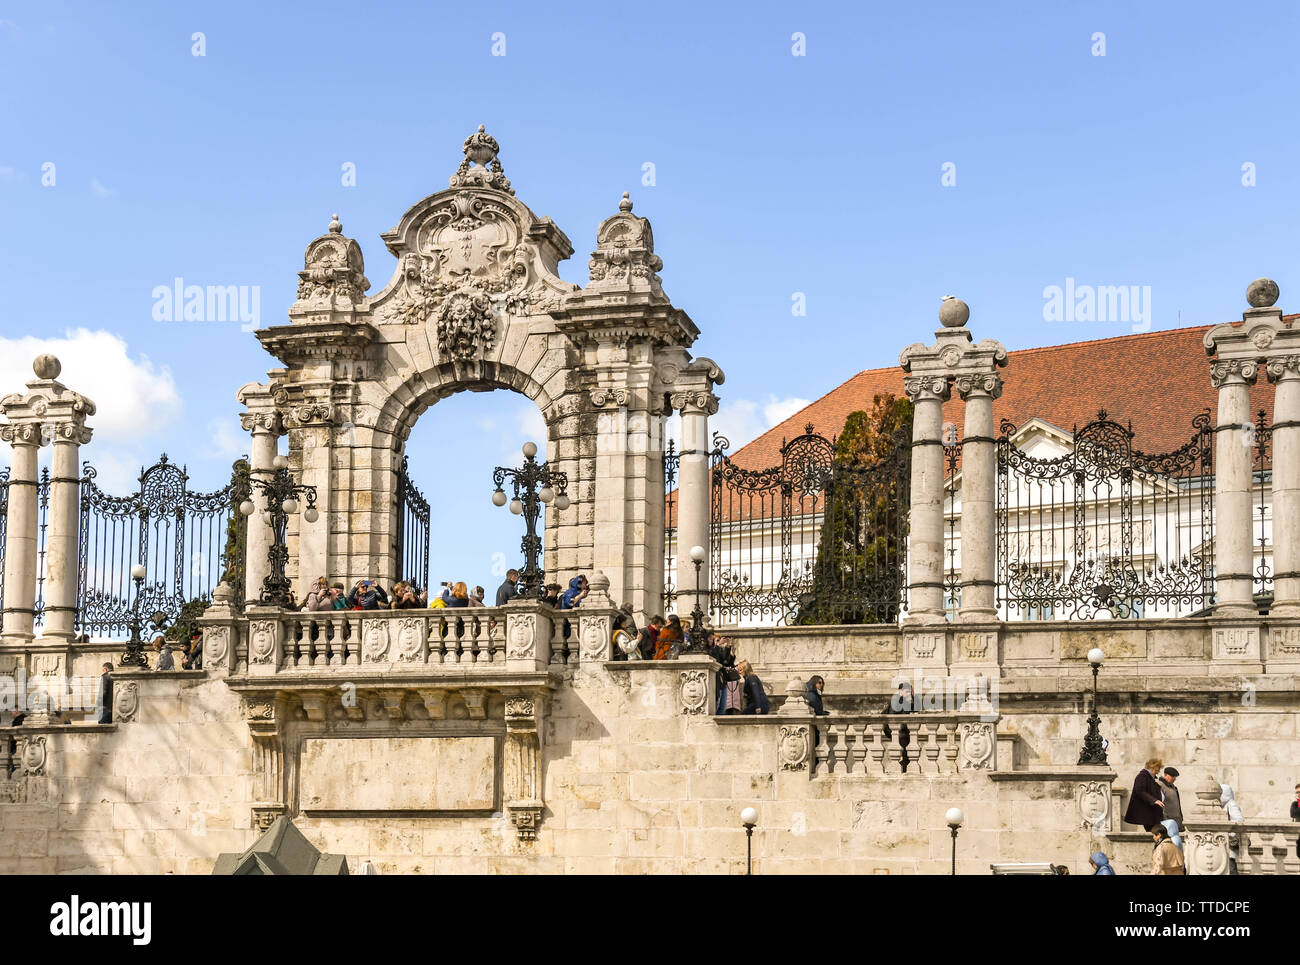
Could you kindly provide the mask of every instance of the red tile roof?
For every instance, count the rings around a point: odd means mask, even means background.
[[[1133,425],[1134,447],[1151,454],[1174,450],[1192,439],[1192,418],[1208,408],[1213,421],[1217,410],[1217,392],[1210,383],[1210,360],[1201,341],[1208,325],[1012,351],[1003,373],[1004,389],[994,408],[995,428],[1007,419],[1019,426],[1037,417],[1068,432],[1094,419],[1102,408],[1112,420]],[[809,422],[817,433],[830,437],[839,433],[852,410],[870,410],[875,394],[903,395],[903,373],[899,367],[863,371],[732,454],[734,463],[751,469],[780,463],[781,442],[802,434]],[[1262,373],[1252,392],[1252,412],[1264,409],[1271,422],[1273,392]],[[944,419],[963,433],[963,404],[955,390],[944,408]]]

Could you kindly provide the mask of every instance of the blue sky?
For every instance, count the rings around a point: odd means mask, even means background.
[[[173,283],[258,286],[262,326],[284,323],[305,246],[338,211],[347,234],[361,242],[375,294],[394,266],[378,237],[415,201],[446,186],[466,134],[485,123],[520,199],[565,230],[577,250],[561,275],[582,284],[596,228],[626,190],[653,224],[666,292],[704,331],[695,349],[727,370],[719,423],[736,444],[864,368],[892,365],[904,344],[931,338],[940,296],[957,293],[972,305],[972,331],[1015,348],[1126,334],[1133,322],[1045,322],[1044,288],[1067,283],[1149,287],[1152,329],[1239,318],[1248,281],[1263,274],[1278,279],[1288,309],[1297,189],[1294,50],[1300,16],[1295,4],[1096,3],[1082,4],[793,4],[703,5],[529,4],[0,4],[0,393],[19,388],[35,350],[52,347],[65,361],[63,381],[99,402],[98,437],[85,452],[120,490],[163,450],[188,465],[197,486],[214,487],[243,442],[233,392],[277,364],[237,322],[156,322],[152,289]],[[411,439],[412,468],[439,511],[433,577],[491,581],[487,559],[517,547],[516,520],[490,506],[490,473],[538,423],[523,397],[499,393],[448,400],[427,413]],[[447,474],[437,448],[454,438],[461,473]],[[356,165],[356,186],[340,184],[344,163]],[[492,56],[493,33],[505,34],[505,56]],[[807,316],[791,315],[796,292],[805,296]],[[805,35],[805,56],[792,56],[795,32]],[[955,185],[941,184],[944,163],[955,165]],[[194,32],[204,33],[204,56],[193,56]],[[54,163],[55,184],[42,185],[45,162]],[[1244,164],[1254,165],[1255,186],[1242,185]]]

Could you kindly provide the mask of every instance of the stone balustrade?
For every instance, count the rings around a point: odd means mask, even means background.
[[[952,712],[907,714],[872,714],[816,718],[816,742],[813,750],[814,774],[841,774],[875,776],[951,776],[961,770],[992,769],[996,766],[995,722],[981,720],[979,713]]]
[[[265,607],[249,607],[242,618],[232,610],[216,607],[201,621],[205,634],[205,664],[211,670],[227,673],[247,672],[253,675],[328,671],[340,668],[374,667],[388,673],[404,671],[426,675],[436,668],[455,668],[455,672],[532,669],[579,663],[579,619],[536,602],[521,602],[502,607],[352,611],[287,611]],[[608,614],[582,614],[608,622]],[[606,632],[601,622],[597,633],[603,638]]]
[[[1196,875],[1227,875],[1233,872],[1230,859],[1236,863],[1236,873],[1244,875],[1292,875],[1300,873],[1300,858],[1296,854],[1296,844],[1300,826],[1292,822],[1271,822],[1251,820],[1237,822],[1198,820],[1188,822],[1182,833],[1188,873]]]

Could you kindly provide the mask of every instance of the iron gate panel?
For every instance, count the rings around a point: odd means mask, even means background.
[[[1189,615],[1213,604],[1213,550],[1214,528],[1213,471],[1214,432],[1208,410],[1195,417],[1190,442],[1168,453],[1148,454],[1133,448],[1133,430],[1109,419],[1103,409],[1095,420],[1075,430],[1070,452],[1056,458],[1033,457],[1012,442],[1017,427],[1004,419],[997,445],[997,520],[998,606],[1005,606],[1008,619],[1093,619],[1104,613],[1113,618]]]
[[[242,574],[245,525],[238,520],[238,504],[247,497],[246,473],[241,487],[238,462],[232,483],[212,493],[199,493],[188,490],[188,474],[163,455],[155,465],[141,472],[139,491],[129,496],[112,496],[98,487],[94,466],[84,463],[81,485],[79,540],[78,627],[83,633],[126,634],[135,596],[129,569],[140,562],[147,570],[138,605],[141,613],[163,612],[174,621],[189,600],[209,600],[219,580]]]
[[[715,434],[711,471],[711,569],[710,605],[715,620],[723,622],[775,620],[778,624],[895,622],[905,604],[905,567],[910,447],[900,437],[883,460],[864,466],[837,459],[834,441],[817,434],[810,423],[803,434],[781,445],[781,463],[760,469],[739,468],[726,454],[728,440]]]
[[[1260,408],[1251,432],[1253,444],[1253,484],[1255,557],[1257,562],[1253,572],[1252,593],[1262,609],[1268,609],[1273,601],[1274,585],[1274,572],[1271,564],[1272,554],[1272,531],[1270,513],[1271,507],[1266,501],[1266,489],[1271,493],[1273,477],[1271,455],[1273,430],[1268,420],[1266,410]]]
[[[398,472],[397,489],[397,501],[398,523],[395,548],[396,579],[414,582],[422,590],[428,590],[429,553],[430,547],[430,504],[410,479],[408,459],[404,455]]]

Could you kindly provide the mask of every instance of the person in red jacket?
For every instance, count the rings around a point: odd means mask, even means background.
[[[1124,816],[1124,821],[1130,824],[1139,825],[1148,830],[1163,821],[1163,799],[1156,775],[1159,771],[1163,762],[1157,758],[1146,761],[1145,767],[1136,777],[1131,795]]]

